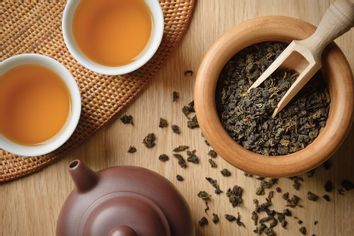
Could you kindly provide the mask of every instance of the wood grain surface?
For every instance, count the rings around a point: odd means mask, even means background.
[[[183,42],[170,58],[151,85],[125,113],[134,115],[134,126],[124,125],[118,120],[103,129],[83,145],[56,163],[36,174],[0,186],[0,235],[54,235],[59,211],[66,197],[74,187],[67,171],[67,165],[69,161],[77,158],[82,160],[89,166],[96,170],[116,165],[133,165],[145,167],[158,172],[175,184],[190,205],[196,229],[197,235],[253,235],[254,226],[251,220],[251,212],[254,207],[252,201],[255,197],[254,193],[259,183],[256,179],[244,177],[244,173],[231,166],[220,157],[216,159],[218,169],[210,168],[207,154],[209,149],[205,144],[199,129],[191,130],[186,127],[186,119],[181,111],[182,106],[193,99],[194,76],[185,76],[183,71],[191,69],[195,72],[209,46],[228,28],[244,20],[258,16],[271,15],[286,15],[300,18],[317,25],[322,15],[332,1],[323,0],[199,0],[196,11],[190,28]],[[350,236],[354,231],[354,190],[341,195],[335,191],[329,194],[333,201],[327,203],[324,199],[314,202],[306,200],[307,191],[311,191],[321,196],[325,193],[323,186],[326,180],[334,181],[337,190],[343,178],[354,180],[354,130],[353,127],[346,141],[332,158],[333,166],[328,171],[321,167],[312,178],[304,177],[305,181],[298,192],[292,186],[292,181],[286,178],[281,178],[278,185],[284,190],[301,197],[303,208],[294,209],[293,214],[303,220],[307,230],[307,235]],[[215,195],[212,188],[205,179],[206,175],[217,179],[223,191],[236,184],[244,188],[244,204],[236,209],[231,206],[225,194]],[[171,154],[173,148],[181,144],[186,144],[196,149],[201,161],[199,165],[189,164],[188,169],[181,169]],[[354,65],[354,30],[336,40],[347,57],[352,69]],[[196,224],[204,214],[204,203],[195,196],[201,189],[213,194],[208,217],[210,224],[202,228]],[[298,223],[292,217],[286,230],[277,225],[275,229],[278,235],[300,235]],[[178,124],[182,130],[182,135],[173,134],[170,128],[161,130],[158,126],[160,116],[166,118],[170,124]],[[225,213],[235,214],[239,211],[247,228],[239,228],[236,223],[227,222],[223,217]],[[148,149],[143,146],[142,139],[150,132],[155,132],[158,138],[156,147]],[[277,193],[273,201],[276,210],[283,209],[285,203]],[[181,96],[179,102],[172,103],[171,94],[173,90],[179,91]],[[158,154],[165,153],[171,156],[170,161],[163,163],[158,160]],[[211,223],[212,212],[219,214],[221,221],[217,226]],[[220,173],[221,168],[228,168],[232,173],[231,177],[225,178]],[[136,146],[138,150],[135,154],[126,153],[130,145]],[[175,177],[178,173],[185,178],[184,182],[177,182]],[[256,198],[264,200],[265,196]],[[318,225],[313,224],[318,219]]]

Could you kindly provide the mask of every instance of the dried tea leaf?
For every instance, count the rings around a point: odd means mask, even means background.
[[[212,150],[209,150],[208,155],[213,158],[216,158],[218,154],[217,155],[216,151]]]
[[[190,146],[184,145],[180,145],[172,150],[174,151],[172,152],[182,152],[190,148],[188,147]]]
[[[229,201],[232,205],[233,207],[240,206],[243,202],[243,197],[242,199],[243,192],[243,188],[237,185],[235,185],[232,189],[230,188],[228,189],[226,194],[229,199]]]
[[[179,166],[182,168],[187,168],[187,164],[185,160],[182,155],[175,153],[173,155],[178,161]]]
[[[150,133],[144,138],[143,142],[144,144],[147,148],[151,148],[155,146],[156,137],[154,133]]]
[[[176,179],[181,182],[182,181],[185,179],[180,175],[176,175]]]
[[[168,127],[168,123],[166,119],[162,118],[160,118],[159,125],[160,128],[163,128]]]
[[[211,159],[208,160],[208,161],[212,169],[213,168],[217,168],[217,164]]]
[[[221,174],[225,177],[227,177],[231,176],[231,172],[227,169],[223,169],[222,171],[221,169]]]
[[[220,188],[218,182],[217,184],[217,180],[210,177],[206,177],[206,180],[214,187],[216,195],[217,194],[219,194],[223,192]]]
[[[208,225],[208,221],[206,217],[202,217],[199,221],[199,226],[203,227],[204,226]]]
[[[218,224],[219,222],[219,216],[217,214],[213,213],[213,217],[212,220],[214,224]]]
[[[307,196],[308,200],[315,201],[319,200],[319,196],[318,196],[315,194],[309,191],[307,194]]]
[[[230,222],[236,221],[236,217],[233,215],[229,214],[225,214],[225,219],[229,221]]]
[[[199,159],[197,155],[195,154],[196,152],[196,150],[192,150],[194,151],[187,151],[187,157],[188,155],[187,160],[187,161],[195,164],[199,164]]]
[[[354,189],[354,183],[352,181],[345,179],[343,181],[342,179],[341,185],[346,191],[350,191],[350,190]]]
[[[330,202],[331,200],[329,195],[326,194],[322,196],[327,202]]]
[[[193,117],[191,120],[187,121],[187,124],[188,128],[192,129],[199,128],[199,124],[198,123],[197,118],[198,117],[194,116]]]
[[[177,102],[179,100],[179,96],[180,97],[178,92],[177,91],[173,91],[172,94],[172,98],[173,102]]]
[[[169,160],[169,159],[168,155],[164,154],[162,154],[159,156],[159,160],[165,162]]]
[[[333,184],[332,181],[328,180],[328,182],[327,180],[324,186],[325,191],[328,192],[332,192],[333,188]]]
[[[129,124],[134,125],[133,118],[133,116],[131,115],[124,115],[120,117],[121,122],[124,124]]]
[[[128,153],[134,153],[138,150],[133,146],[130,146],[128,150]]]
[[[177,134],[181,134],[181,132],[179,126],[175,125],[172,125],[171,128],[173,132],[173,133]]]
[[[308,234],[307,233],[306,227],[303,226],[299,228],[299,232],[304,235]]]

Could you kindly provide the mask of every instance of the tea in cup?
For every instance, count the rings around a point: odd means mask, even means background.
[[[75,81],[69,71],[60,63],[49,57],[36,54],[22,54],[7,59],[0,63],[0,148],[18,155],[25,156],[43,155],[54,150],[63,144],[71,135],[76,127],[80,116],[81,106],[81,101],[79,89]]]
[[[99,0],[70,0],[66,6],[64,12],[62,24],[64,40],[70,52],[77,61],[87,68],[98,73],[111,75],[115,75],[128,73],[137,69],[143,65],[154,55],[160,44],[163,34],[164,23],[162,11],[160,6],[158,0],[107,0],[103,1]]]

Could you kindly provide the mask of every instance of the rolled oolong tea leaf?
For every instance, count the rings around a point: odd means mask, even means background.
[[[204,226],[208,225],[208,221],[206,217],[202,217],[199,221],[199,226],[203,227]]]
[[[135,153],[137,151],[136,147],[132,146],[130,146],[128,150],[128,153]]]
[[[133,118],[133,116],[131,115],[124,115],[120,117],[121,122],[124,124],[129,124],[134,125]]]
[[[175,153],[172,155],[178,160],[178,164],[179,164],[181,168],[187,168],[187,164],[185,160],[182,155]]]
[[[236,217],[233,215],[229,214],[225,214],[225,219],[229,221],[230,222],[236,221]]]
[[[219,183],[218,185],[217,180],[210,177],[206,177],[206,179],[215,189],[215,193],[218,194],[222,193],[223,192],[220,188]]]
[[[171,128],[173,132],[173,133],[177,134],[181,134],[181,132],[179,126],[175,125],[172,125]]]
[[[241,220],[241,216],[239,212],[237,212],[236,222],[238,226],[246,228],[246,226]]]
[[[177,102],[179,100],[179,96],[180,97],[178,92],[177,91],[173,91],[172,94],[172,100],[173,102]]]
[[[213,158],[216,158],[218,154],[217,155],[216,151],[212,150],[209,150],[208,155]]]
[[[164,128],[168,127],[168,121],[166,119],[162,118],[160,118],[159,125],[160,128]]]
[[[219,222],[219,216],[217,214],[213,213],[213,217],[212,220],[214,224],[218,224]]]
[[[329,180],[327,181],[326,182],[324,186],[325,191],[328,192],[332,192],[333,188],[333,182]]]
[[[237,185],[235,185],[232,189],[230,188],[228,189],[226,194],[229,199],[229,201],[232,205],[234,207],[241,205],[243,202],[243,197],[242,199],[243,192],[243,188]]]
[[[318,196],[315,194],[309,191],[307,194],[308,201],[309,200],[314,201],[318,201],[319,200],[319,196]]]
[[[191,129],[199,128],[199,124],[197,120],[197,118],[198,117],[194,116],[193,117],[191,120],[187,121],[187,127]]]
[[[227,169],[223,169],[222,171],[221,169],[221,174],[225,177],[227,177],[231,176],[231,172]]]
[[[165,162],[169,160],[169,156],[165,154],[161,154],[159,157],[159,160],[163,162]]]
[[[354,183],[351,181],[347,179],[343,179],[345,180],[342,180],[341,185],[346,191],[350,191],[350,190],[354,189]]]
[[[304,235],[308,234],[307,233],[306,227],[303,226],[299,228],[299,232]]]
[[[197,196],[205,201],[210,201],[211,195],[209,194],[205,191],[200,191],[197,195]]]
[[[326,194],[322,196],[327,202],[330,202],[331,200],[329,195]]]
[[[144,144],[147,148],[151,148],[155,146],[156,137],[154,133],[150,133],[144,138],[143,142]]]
[[[172,152],[182,152],[190,148],[188,147],[190,146],[184,145],[180,145],[172,150],[174,151]]]
[[[215,163],[216,162],[211,159],[208,160],[208,161],[212,169],[213,168],[217,168],[217,164]]]
[[[182,181],[184,181],[184,178],[180,175],[176,175],[176,179],[181,182]]]
[[[199,164],[199,159],[197,155],[196,154],[196,150],[192,150],[194,151],[187,151],[187,157],[188,155],[187,160],[187,161],[195,164]]]
[[[315,75],[316,78],[311,79],[295,98],[273,119],[271,116],[278,102],[296,79],[297,73],[284,68],[276,71],[258,87],[251,90],[249,94],[247,90],[285,48],[287,44],[276,42],[263,42],[246,48],[239,52],[226,64],[221,73],[218,82],[216,92],[216,101],[218,113],[222,124],[227,132],[234,140],[245,148],[257,153],[269,156],[284,155],[298,151],[304,148],[314,140],[318,135],[321,128],[325,126],[329,109],[330,98],[326,84],[319,73]]]

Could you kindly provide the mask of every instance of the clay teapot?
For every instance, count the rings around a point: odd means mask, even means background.
[[[74,160],[69,165],[69,172],[76,186],[66,200],[59,216],[56,234],[59,236],[73,235],[78,236],[83,235],[87,236],[91,235],[104,236],[136,236],[140,235],[155,236],[170,236],[176,235],[186,236],[194,234],[192,220],[188,205],[180,194],[170,182],[158,174],[144,168],[128,166],[113,167],[102,170],[96,173],[90,169],[79,160]]]

